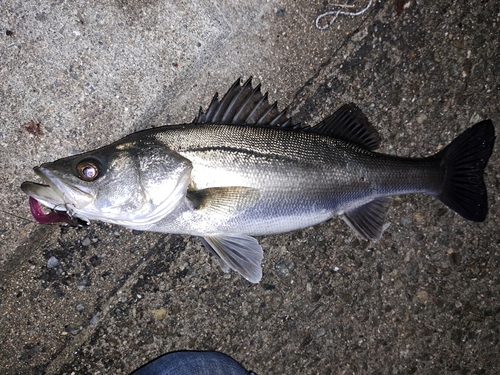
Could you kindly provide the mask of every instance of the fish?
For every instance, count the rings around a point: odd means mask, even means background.
[[[276,102],[270,103],[267,93],[262,94],[260,84],[254,88],[250,77],[245,83],[238,79],[221,99],[216,93],[206,112],[201,109],[191,123],[164,126],[138,131],[99,149],[41,164],[33,169],[43,182],[23,182],[21,188],[29,197],[31,211],[36,220],[42,223],[103,221],[137,230],[196,236],[200,238],[206,249],[217,258],[225,272],[233,270],[252,283],[260,282],[262,275],[263,249],[255,237],[292,231],[313,226],[339,215],[362,240],[381,239],[391,196],[414,193],[424,193],[439,200],[463,218],[477,222],[485,221],[488,210],[487,192],[483,175],[494,145],[495,131],[491,120],[484,120],[467,129],[448,145],[432,156],[417,158],[400,157],[377,152],[382,138],[359,107],[352,103],[345,104],[315,126],[296,124],[287,114],[287,109],[280,111]]]

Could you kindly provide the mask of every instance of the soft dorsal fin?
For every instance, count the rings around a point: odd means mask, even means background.
[[[252,86],[252,76],[242,86],[239,79],[235,82],[221,100],[215,95],[207,111],[203,112],[201,107],[198,116],[194,119],[193,123],[202,124],[214,123],[221,124],[270,126],[279,127],[294,128],[291,119],[286,116],[287,109],[280,112],[277,107],[277,103],[269,104],[267,91],[263,96],[260,89],[260,84],[254,88]]]
[[[369,121],[360,109],[354,103],[342,105],[338,110],[315,126],[306,130],[352,143],[372,151],[377,149],[380,144],[380,137],[376,129],[371,125]]]

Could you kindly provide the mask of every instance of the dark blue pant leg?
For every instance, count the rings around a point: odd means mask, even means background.
[[[176,352],[164,355],[140,368],[131,375],[249,375],[249,372],[244,369],[240,364],[230,357],[222,353],[216,352],[211,352],[184,351],[180,352]]]

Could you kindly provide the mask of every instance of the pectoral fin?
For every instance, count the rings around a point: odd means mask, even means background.
[[[382,235],[386,214],[390,204],[390,199],[385,197],[380,197],[361,206],[344,213],[341,217],[349,226],[354,231],[362,238],[368,240],[380,239]]]
[[[209,252],[217,255],[223,269],[227,273],[228,267],[238,272],[246,279],[252,283],[258,283],[262,276],[261,262],[263,258],[263,252],[261,247],[255,238],[247,235],[212,235],[212,236],[203,236],[202,241]]]
[[[260,195],[258,189],[238,186],[230,186],[228,187],[217,187],[198,190],[192,190],[187,192],[187,199],[195,210],[208,210],[210,215],[229,217],[234,216],[234,214],[251,206],[257,201]]]

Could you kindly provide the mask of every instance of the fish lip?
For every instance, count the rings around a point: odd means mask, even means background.
[[[21,183],[21,188],[24,193],[50,209],[61,211],[66,211],[66,208],[62,199],[60,196],[59,192],[52,188],[48,185],[43,183],[37,183],[29,181]],[[41,191],[50,192],[49,194],[44,194],[40,192],[40,189],[44,189]],[[57,200],[55,196],[59,197]]]
[[[60,196],[64,204],[64,196],[63,196],[61,188],[58,186],[61,186],[61,183],[57,184],[53,181],[58,181],[55,177],[48,169],[43,167],[44,166],[34,167],[34,171],[43,181],[43,182],[47,184],[56,194]]]
[[[34,167],[34,172],[43,180],[43,184],[31,182],[23,183],[22,187],[24,192],[49,208],[58,210],[59,211],[67,211],[69,207],[82,208],[86,206],[94,200],[94,198],[91,189],[81,186],[77,186],[73,184],[64,182],[48,169],[42,166]],[[45,198],[31,189],[35,184],[45,189],[51,189],[51,194]]]

